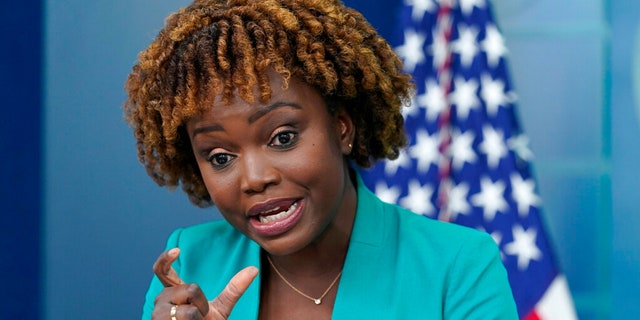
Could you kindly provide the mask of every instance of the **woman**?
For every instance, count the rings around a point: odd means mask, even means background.
[[[496,246],[488,235],[462,227],[424,218],[392,205],[383,203],[367,190],[352,166],[369,167],[376,159],[396,157],[406,142],[400,108],[410,97],[412,86],[395,53],[359,13],[333,0],[198,0],[168,18],[165,27],[152,44],[141,54],[126,84],[129,95],[124,111],[138,141],[139,157],[156,183],[174,188],[180,184],[193,203],[203,207],[215,205],[225,219],[174,231],[168,240],[167,249],[157,260],[142,319],[350,319],[359,318],[392,319],[517,319],[515,307]]]

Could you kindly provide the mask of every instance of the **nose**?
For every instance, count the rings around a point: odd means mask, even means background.
[[[264,192],[269,186],[279,184],[281,177],[278,169],[267,155],[263,154],[264,151],[256,151],[254,152],[245,152],[241,155],[239,160],[242,162],[241,185],[241,189],[243,192],[248,194]]]

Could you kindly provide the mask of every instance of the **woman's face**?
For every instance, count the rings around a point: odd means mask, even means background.
[[[331,230],[349,233],[355,209],[355,192],[346,192],[354,189],[349,178],[344,154],[349,152],[354,130],[350,117],[343,110],[332,116],[328,112],[324,101],[317,90],[296,79],[290,79],[288,89],[282,89],[282,78],[272,72],[270,84],[273,91],[272,98],[266,103],[248,104],[237,97],[229,106],[218,102],[206,113],[187,122],[187,129],[204,182],[213,201],[227,221],[270,253],[278,255],[290,254],[306,248]]]

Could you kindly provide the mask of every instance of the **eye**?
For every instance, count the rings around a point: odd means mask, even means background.
[[[277,133],[272,139],[269,144],[269,146],[282,149],[286,149],[292,147],[297,142],[298,136],[296,132],[292,131],[282,131]]]
[[[235,156],[225,153],[215,153],[211,155],[207,159],[211,164],[214,169],[221,169],[227,166],[230,162]]]

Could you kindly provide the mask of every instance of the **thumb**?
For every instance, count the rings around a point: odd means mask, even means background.
[[[258,274],[258,268],[251,266],[249,266],[238,272],[228,283],[224,290],[213,300],[209,302],[210,310],[205,319],[212,320],[222,320],[228,318],[233,308],[239,299],[245,292]]]

